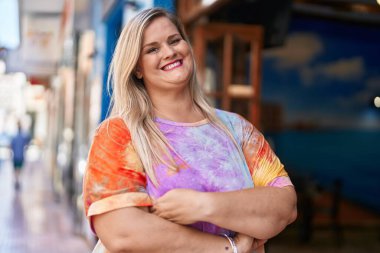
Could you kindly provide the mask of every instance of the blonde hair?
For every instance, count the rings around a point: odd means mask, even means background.
[[[154,165],[161,163],[167,164],[171,170],[178,170],[175,162],[171,156],[169,150],[174,151],[170,144],[154,122],[153,105],[149,97],[142,80],[138,79],[135,75],[135,69],[140,55],[143,36],[144,31],[149,24],[158,17],[166,17],[175,25],[183,39],[190,45],[190,43],[182,25],[174,15],[161,8],[152,8],[144,10],[136,15],[124,28],[117,43],[111,63],[108,79],[108,89],[112,86],[113,90],[110,109],[112,106],[111,115],[121,117],[127,126],[130,132],[133,145],[143,165],[147,175],[156,187],[159,183],[154,172]],[[237,144],[229,130],[215,114],[215,110],[207,102],[196,79],[195,62],[193,56],[193,73],[191,77],[189,85],[190,93],[195,105],[199,107],[205,117],[218,129],[224,132]]]

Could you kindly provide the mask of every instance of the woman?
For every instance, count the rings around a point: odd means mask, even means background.
[[[248,122],[238,115],[212,108],[208,105],[196,81],[194,58],[189,42],[179,21],[165,10],[154,8],[143,11],[131,20],[123,30],[116,47],[110,70],[113,87],[113,104],[111,117],[103,122],[96,131],[90,152],[84,183],[84,197],[86,214],[94,231],[109,252],[249,252],[280,232],[296,218],[296,196],[292,185],[282,165],[260,133]]]

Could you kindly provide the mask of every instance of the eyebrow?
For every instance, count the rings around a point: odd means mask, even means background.
[[[152,46],[157,44],[159,43],[155,41],[153,42],[148,43],[144,45],[143,45],[142,49],[146,48],[144,47]],[[173,34],[167,37],[167,40],[169,40],[173,38],[173,37],[180,36],[182,39],[182,36],[178,33],[174,34]]]

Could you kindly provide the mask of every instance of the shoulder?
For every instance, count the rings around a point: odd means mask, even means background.
[[[124,121],[121,117],[112,117],[106,119],[102,122],[100,124],[97,129],[96,129],[94,138],[101,139],[109,139],[114,140],[121,145],[125,145],[126,144],[130,141],[131,137],[130,132],[127,126]]]
[[[215,109],[216,114],[219,118],[223,120],[234,121],[238,121],[244,119],[243,117],[236,113],[231,112],[219,109]]]
[[[215,109],[216,114],[220,120],[221,119],[225,124],[228,124],[234,127],[252,125],[251,123],[242,116],[236,113],[231,112],[219,109]]]
[[[262,133],[249,121],[242,116],[236,113],[216,109],[216,114],[226,126],[230,128],[235,136],[236,136],[238,140],[241,140],[241,143],[251,142],[249,141],[257,142],[261,140],[262,138]]]

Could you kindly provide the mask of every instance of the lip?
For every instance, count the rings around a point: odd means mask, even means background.
[[[161,70],[165,71],[169,71],[177,68],[182,66],[183,64],[183,60],[181,59],[177,59],[173,61],[167,64],[166,64],[160,68]],[[165,67],[174,63],[177,63],[175,62],[179,62],[179,65],[172,68],[168,70],[165,70]]]

